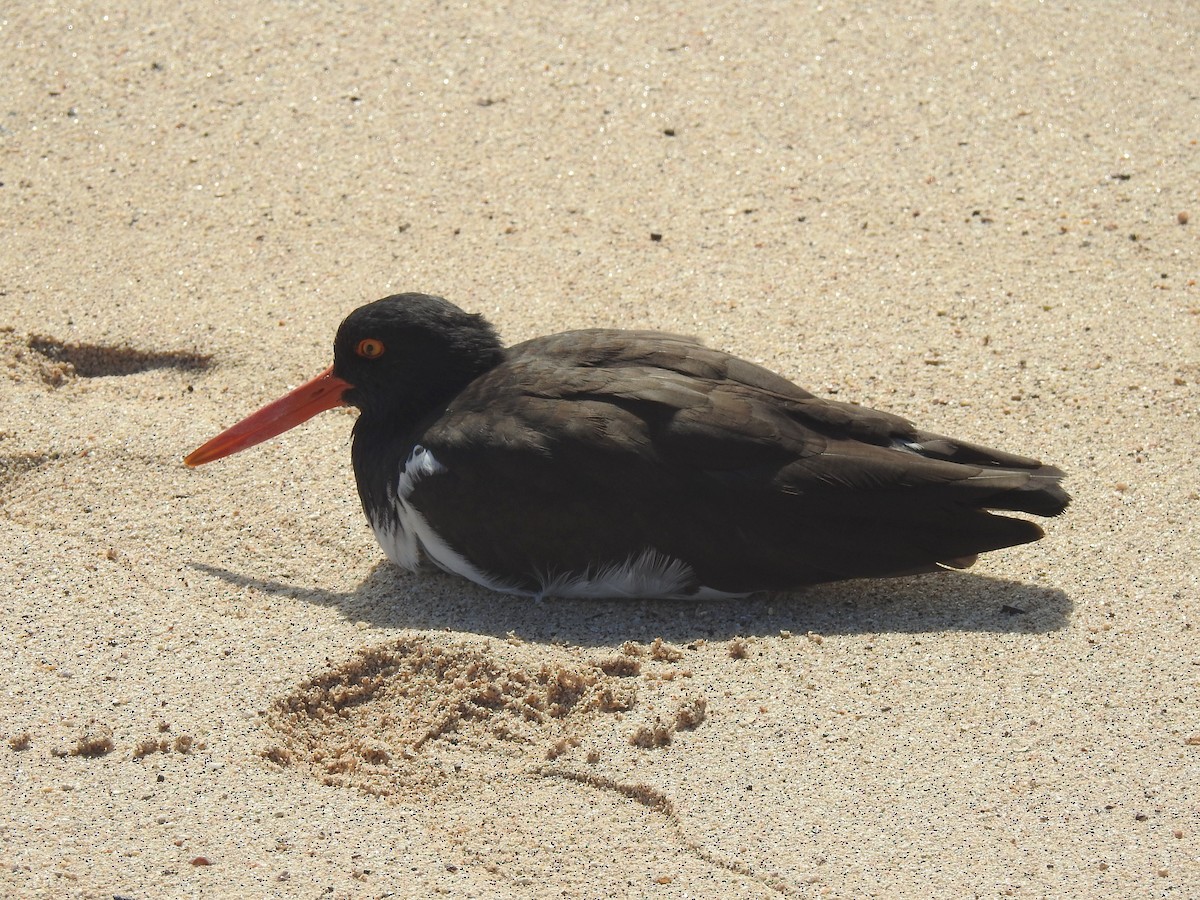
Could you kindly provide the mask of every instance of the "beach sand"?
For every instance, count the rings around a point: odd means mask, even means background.
[[[0,17],[0,636],[0,895],[17,898],[500,897],[1200,897],[1200,477],[1196,463],[1200,372],[1200,8],[1185,0],[1136,6],[999,3],[672,5],[305,4],[255,0],[242,4],[15,5]],[[507,340],[596,325],[681,331],[774,368],[820,395],[890,410],[933,430],[1045,459],[1067,470],[1074,504],[1039,543],[986,555],[969,573],[834,585],[738,602],[527,602],[439,575],[411,576],[385,562],[360,512],[348,456],[352,411],[330,412],[270,443],[195,471],[180,461],[197,444],[327,366],[335,327],[355,305],[405,289],[436,293],[490,317]]]

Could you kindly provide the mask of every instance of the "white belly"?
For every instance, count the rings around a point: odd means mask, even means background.
[[[539,598],[550,597],[590,599],[611,598],[718,599],[741,597],[747,594],[718,591],[705,587],[690,592],[687,587],[694,583],[692,569],[685,563],[649,549],[622,562],[592,567],[583,572],[538,572],[531,575],[541,585],[537,591],[523,588],[484,572],[447,544],[408,501],[418,480],[447,471],[426,448],[416,445],[406,460],[398,479],[393,501],[397,521],[371,522],[376,539],[390,560],[402,568],[416,572],[426,557],[445,572],[463,577],[490,590]]]

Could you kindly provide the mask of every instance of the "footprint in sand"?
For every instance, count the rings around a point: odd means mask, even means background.
[[[79,379],[130,375],[157,369],[169,368],[184,373],[206,370],[212,364],[209,355],[185,351],[148,351],[125,345],[110,345],[63,341],[41,334],[20,335],[8,326],[0,328],[0,376],[20,387],[61,388]],[[69,461],[76,455],[65,447],[35,449],[25,447],[0,454],[0,487],[8,487],[49,466]],[[0,439],[14,439],[19,435],[12,431],[0,431]]]
[[[696,728],[704,719],[705,700],[679,689],[690,672],[677,666],[680,652],[658,642],[647,649],[631,642],[618,652],[581,662],[561,650],[554,653],[515,640],[474,646],[464,643],[441,643],[421,635],[361,651],[347,663],[309,679],[274,705],[270,720],[284,740],[265,755],[283,765],[300,762],[325,782],[401,799],[452,795],[464,786],[456,774],[485,754],[496,757],[490,763],[518,774],[560,768],[569,762],[594,764],[613,740],[644,747],[666,746],[676,731]],[[670,693],[678,695],[671,716],[655,712],[668,706]],[[653,692],[657,701],[647,704],[639,695]],[[677,681],[676,690],[663,687]]]
[[[359,652],[351,660],[304,681],[274,704],[267,716],[279,739],[262,754],[276,765],[309,773],[325,784],[346,787],[401,803],[438,804],[438,830],[456,847],[462,863],[504,880],[505,871],[518,881],[542,864],[560,884],[574,866],[585,878],[588,853],[611,862],[614,853],[644,853],[648,836],[657,856],[676,854],[675,867],[716,870],[756,893],[769,883],[739,863],[706,851],[688,838],[670,798],[651,786],[617,777],[605,761],[641,749],[663,748],[705,722],[705,699],[692,688],[682,652],[659,641],[647,646],[634,643],[584,659],[564,649],[526,644],[518,640],[465,643],[414,635]],[[626,849],[588,845],[585,834],[563,832],[602,814]],[[515,784],[522,808],[511,808]],[[530,820],[530,807],[545,811]]]
[[[89,378],[130,375],[155,369],[168,368],[184,371],[200,371],[209,367],[212,359],[207,355],[184,351],[149,351],[127,346],[66,342],[44,335],[29,335],[24,342],[33,355],[32,361],[36,366],[43,381],[55,387],[74,377]]]

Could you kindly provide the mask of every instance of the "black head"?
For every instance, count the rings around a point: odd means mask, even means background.
[[[358,439],[369,431],[391,433],[432,414],[479,375],[498,364],[505,354],[492,327],[481,316],[469,314],[440,298],[412,293],[395,295],[357,309],[342,322],[335,343],[335,363],[329,369],[217,435],[185,458],[187,464],[194,467],[236,453],[288,430],[327,409],[347,403],[364,411],[355,426],[355,454],[371,442]]]
[[[343,401],[361,409],[367,415],[378,412],[393,415],[425,412],[460,392],[468,383],[503,360],[503,349],[494,328],[480,315],[467,313],[444,299],[420,293],[402,293],[357,308],[341,324],[334,343],[334,374],[352,385],[343,395]]]

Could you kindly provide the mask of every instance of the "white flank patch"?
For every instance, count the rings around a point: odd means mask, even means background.
[[[424,477],[445,472],[446,468],[436,460],[432,453],[421,445],[417,444],[413,448],[405,462],[397,486],[397,492],[400,500],[405,501],[410,497],[417,482]]]
[[[893,439],[890,446],[894,449],[912,453],[918,455],[923,455],[925,450],[924,446],[918,442],[901,439]]]
[[[370,522],[377,541],[390,560],[400,567],[417,572],[424,555],[446,573],[458,575],[487,588],[505,593],[522,593],[506,583],[487,575],[454,550],[434,532],[420,512],[410,505],[409,500],[418,481],[448,471],[428,449],[418,444],[414,446],[405,462],[397,481],[395,495],[389,487],[389,499],[397,515],[398,521]]]
[[[703,587],[694,592],[687,592],[686,587],[693,579],[693,569],[680,560],[674,559],[648,548],[636,557],[631,556],[623,564],[612,564],[582,573],[540,577],[541,589],[537,596],[588,599],[616,598],[677,599],[719,599],[746,596],[746,593],[727,593]]]
[[[748,594],[723,592],[704,587],[690,593],[685,588],[693,579],[693,570],[686,564],[650,548],[620,564],[610,564],[578,573],[539,575],[540,591],[525,590],[485,573],[448,545],[409,502],[418,480],[448,471],[427,448],[416,444],[407,458],[397,481],[395,493],[389,488],[388,498],[397,514],[397,521],[370,522],[378,543],[393,563],[411,571],[417,571],[424,556],[445,572],[460,576],[493,591],[539,598],[548,597],[591,599],[610,598],[719,599],[742,597]]]

